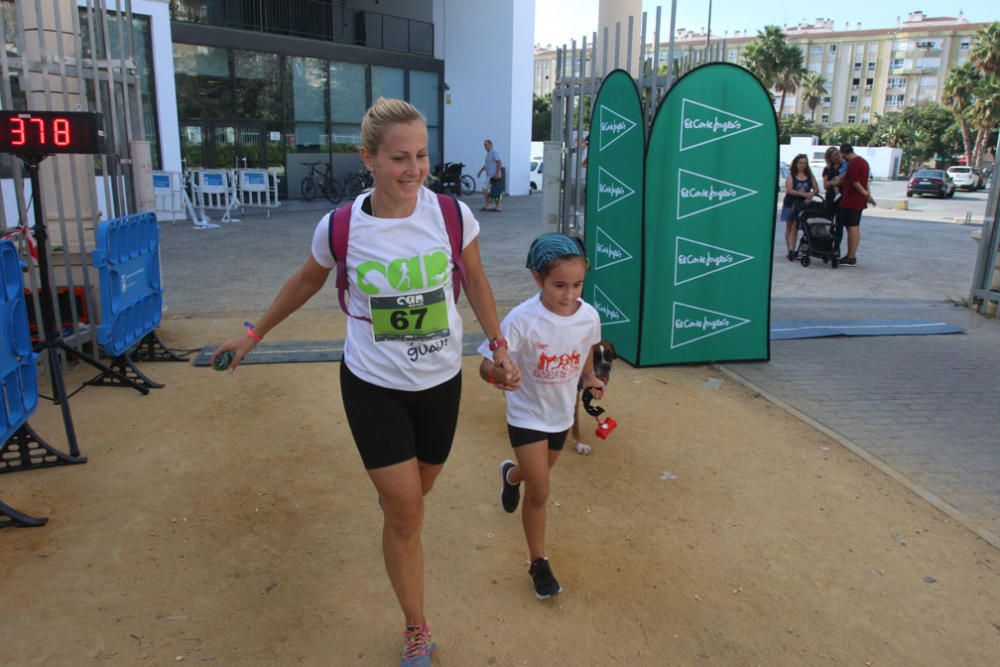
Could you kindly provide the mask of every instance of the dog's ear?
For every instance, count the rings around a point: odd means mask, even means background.
[[[600,342],[606,346],[607,351],[609,360],[614,360],[618,358],[617,352],[613,344],[608,340],[605,339]]]

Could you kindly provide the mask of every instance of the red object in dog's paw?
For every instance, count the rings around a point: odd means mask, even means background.
[[[603,421],[597,419],[598,427],[595,431],[595,434],[598,438],[603,440],[607,438],[613,430],[618,426],[614,419],[610,417]]]

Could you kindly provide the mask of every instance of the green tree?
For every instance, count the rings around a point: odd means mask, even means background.
[[[966,159],[966,164],[974,164],[972,160],[973,147],[969,125],[969,111],[972,107],[975,100],[975,91],[981,77],[979,73],[970,62],[951,70],[944,84],[943,95],[944,104],[952,110],[960,127],[962,142]]]
[[[803,77],[801,84],[801,94],[803,98],[805,106],[809,109],[811,120],[815,121],[815,112],[821,100],[828,92],[826,85],[826,79],[818,73],[810,72]]]
[[[979,165],[987,144],[998,121],[996,110],[997,102],[997,92],[1000,88],[997,82],[1000,78],[1000,22],[995,22],[982,28],[976,33],[974,45],[971,52],[971,61],[981,74],[982,78],[975,89],[976,100],[969,111],[974,124],[978,129],[973,149],[972,164]]]
[[[778,118],[782,118],[787,95],[796,93],[800,82],[806,73],[802,51],[796,45],[786,44],[778,51],[778,59],[775,86],[776,91],[781,94],[778,113]]]
[[[551,135],[552,110],[551,101],[551,94],[543,96],[533,95],[532,120],[532,141],[545,141],[550,139]]]
[[[779,143],[784,144],[789,143],[791,135],[808,135],[821,136],[821,130],[813,120],[807,118],[801,114],[795,114],[782,118],[779,127]]]
[[[995,22],[980,29],[975,36],[975,43],[970,54],[971,61],[979,71],[988,76],[1000,77],[1000,22]]]

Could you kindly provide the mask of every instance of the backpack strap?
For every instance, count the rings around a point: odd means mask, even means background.
[[[466,268],[461,257],[464,237],[464,225],[458,200],[453,196],[437,193],[438,203],[443,215],[452,253],[453,273],[452,277],[455,303],[457,304],[462,288],[467,282]]]
[[[336,264],[336,285],[338,292],[338,299],[342,311],[350,317],[371,323],[371,319],[363,316],[352,315],[347,308],[346,295],[348,289],[347,266],[347,253],[349,240],[352,205],[348,203],[336,209],[330,214],[329,231],[329,239],[330,249]]]

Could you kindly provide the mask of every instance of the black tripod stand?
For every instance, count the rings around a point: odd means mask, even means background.
[[[44,338],[35,351],[47,351],[53,394],[52,401],[60,406],[68,443],[70,457],[58,452],[42,442],[37,443],[67,463],[82,463],[86,461],[86,457],[80,457],[76,436],[61,370],[60,350],[77,357],[105,374],[115,378],[124,384],[132,384],[131,380],[117,371],[108,367],[89,355],[68,345],[63,339],[57,323],[49,274],[48,255],[48,236],[41,203],[39,167],[47,155],[18,155],[29,171],[32,190],[32,204],[34,211],[34,235],[36,243],[41,286],[40,297]]]

